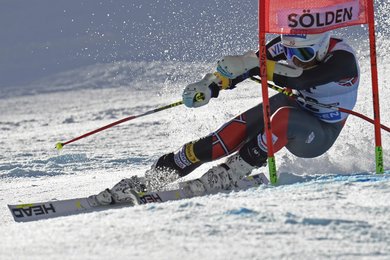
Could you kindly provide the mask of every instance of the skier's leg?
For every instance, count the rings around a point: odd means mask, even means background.
[[[278,109],[273,115],[271,119],[273,132],[274,150],[278,152],[281,148],[285,147],[296,156],[309,158],[319,156],[328,150],[333,144],[340,132],[344,124],[343,122],[329,124],[322,121],[297,106],[286,106]],[[234,187],[238,180],[247,175],[254,169],[265,165],[267,158],[267,148],[265,134],[263,133],[254,138],[243,146],[238,153],[228,158],[226,162],[210,169],[201,178],[181,183],[182,187],[190,191],[195,194],[201,194],[207,191],[214,191],[230,189]]]
[[[272,115],[271,120],[273,134],[274,150],[276,152],[285,147],[293,154],[299,157],[307,158],[311,158],[319,156],[326,152],[334,143],[342,129],[345,123],[345,120],[337,123],[327,123],[319,119],[312,114],[298,107],[294,107],[283,107],[279,109]],[[258,136],[258,146],[265,152],[267,152],[267,145],[265,133]]]
[[[255,138],[244,144],[238,152],[228,157],[226,162],[213,167],[209,170],[198,179],[187,181],[180,184],[183,189],[194,195],[200,195],[207,191],[209,192],[234,189],[237,186],[237,182],[244,177],[250,175],[252,170],[266,165],[267,155],[265,152],[261,151],[257,144],[257,138]]]
[[[204,163],[219,159],[236,151],[240,148],[247,138],[247,130],[246,113],[243,113],[222,126],[218,130],[203,138],[183,145],[179,150],[173,153],[167,154],[159,158],[157,162],[145,174],[147,190],[158,190],[168,183],[176,180],[181,177],[185,176]]]
[[[145,174],[148,190],[159,190],[165,183],[173,181],[188,174],[205,162],[213,161],[229,155],[235,152],[248,143],[253,144],[258,134],[264,132],[262,109],[262,103],[243,113],[220,127],[219,129],[207,136],[198,140],[186,144],[177,151],[173,153],[167,154],[159,158],[157,162]],[[270,98],[270,109],[272,114],[279,108],[288,105],[295,104],[294,100],[288,99],[284,94],[276,94]],[[252,153],[248,153],[244,159]]]
[[[325,153],[329,149],[330,149],[338,137],[345,124],[346,120],[335,123],[327,123],[318,119],[305,111],[301,112],[297,111],[291,113],[288,128],[288,142],[285,147],[293,154],[302,158],[311,158],[319,156]]]

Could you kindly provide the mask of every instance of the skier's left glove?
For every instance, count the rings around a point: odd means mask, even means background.
[[[229,88],[230,80],[216,72],[215,74],[209,73],[207,74],[198,82],[187,85],[184,90],[182,95],[183,99],[183,103],[188,107],[192,107],[196,108],[207,104],[212,97],[218,97],[220,89],[224,89]]]

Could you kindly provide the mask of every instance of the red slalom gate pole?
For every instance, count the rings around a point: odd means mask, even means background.
[[[368,22],[369,35],[370,47],[371,71],[372,84],[373,106],[374,115],[375,135],[375,148],[376,170],[376,174],[383,174],[384,172],[383,152],[382,147],[380,125],[380,116],[379,99],[378,76],[377,70],[376,47],[375,31],[374,10],[374,4],[373,0],[367,0]]]
[[[270,180],[271,184],[277,184],[277,175],[276,164],[274,154],[271,123],[270,116],[271,116],[270,109],[268,93],[268,86],[266,74],[266,56],[265,25],[268,17],[265,12],[266,8],[266,0],[259,0],[259,9],[258,13],[259,19],[258,21],[259,25],[259,51],[260,73],[262,90],[263,106],[263,110],[264,126],[266,135],[268,155],[268,163]]]
[[[372,119],[364,115],[359,113],[352,110],[344,109],[346,108],[340,108],[339,106],[338,110],[345,113],[350,113],[348,114],[354,115],[373,124],[375,125],[375,120]],[[381,128],[386,131],[390,133],[390,128],[382,124],[380,124],[380,128]]]
[[[124,122],[128,121],[148,115],[165,110],[171,108],[184,104],[182,103],[184,102],[180,101],[168,105],[151,110],[139,115],[130,116],[114,122],[82,135],[65,142],[58,142],[55,147],[58,150],[60,150],[66,145],[89,136],[107,129]]]

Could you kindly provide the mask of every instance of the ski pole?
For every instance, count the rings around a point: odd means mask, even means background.
[[[373,124],[374,124],[374,120],[366,116],[355,111],[336,106],[337,105],[331,104],[324,104],[309,100],[308,100],[285,89],[281,87],[268,83],[268,86],[272,89],[287,96],[291,97],[301,102],[314,106],[330,109],[350,114],[356,116]],[[253,76],[249,78],[257,83],[261,83],[261,80]],[[386,131],[390,133],[390,128],[382,124],[381,123],[381,128]]]
[[[57,150],[61,150],[64,146],[71,143],[89,136],[107,129],[124,122],[128,121],[148,115],[152,114],[168,109],[178,106],[183,104],[183,101],[179,101],[174,103],[164,106],[151,110],[139,115],[130,116],[114,122],[82,135],[68,141],[64,142],[58,142],[55,147]],[[198,97],[195,98],[199,99]]]

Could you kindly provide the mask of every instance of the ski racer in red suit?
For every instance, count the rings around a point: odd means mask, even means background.
[[[225,162],[210,169],[201,178],[181,183],[181,187],[196,195],[208,191],[228,190],[234,187],[238,180],[250,174],[252,170],[266,165],[267,155],[267,145],[264,130],[262,103],[234,118],[207,136],[184,145],[178,151],[162,155],[142,179],[136,176],[121,181],[111,189],[107,189],[96,196],[97,203],[108,204],[126,202],[134,202],[134,192],[160,190],[164,185],[188,174],[202,164],[228,156]],[[293,92],[307,99],[321,103],[336,105],[352,110],[356,102],[359,80],[359,68],[354,52],[350,46],[341,39],[330,37],[329,33],[309,35],[282,35],[267,43],[267,79],[279,86],[290,88]],[[305,104],[280,93],[270,97],[271,119],[275,152],[285,147],[293,154],[299,157],[311,158],[322,155],[332,146],[340,133],[347,119],[347,114]],[[223,57],[218,63],[217,72],[207,74],[198,82],[188,85],[183,92],[183,102],[188,107],[199,107],[207,104],[211,98],[216,98],[221,90],[232,89],[240,82],[251,76],[259,75],[259,64],[258,53],[250,51],[242,55]],[[199,101],[195,98],[200,93],[205,98]]]

